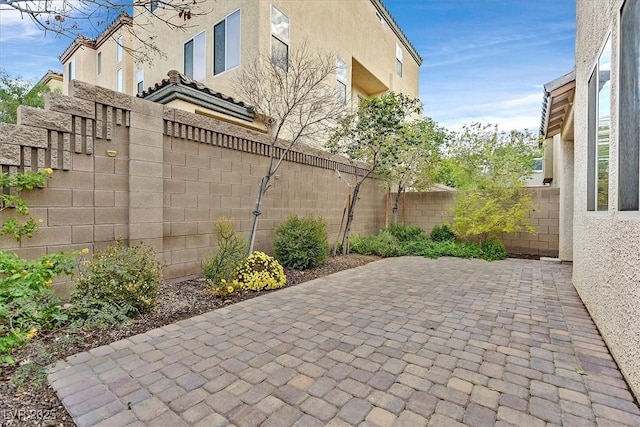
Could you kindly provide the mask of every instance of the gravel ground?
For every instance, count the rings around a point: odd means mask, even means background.
[[[18,362],[15,366],[0,365],[0,426],[71,426],[75,425],[55,393],[46,382],[44,368],[59,359],[159,327],[247,299],[261,295],[266,292],[247,292],[235,294],[232,298],[225,301],[212,295],[205,285],[202,279],[193,279],[174,283],[163,284],[160,289],[158,303],[152,312],[116,329],[71,331],[64,329],[49,332],[31,341],[28,346],[13,355]],[[339,271],[360,266],[379,259],[375,256],[349,254],[351,255],[330,257],[323,266],[304,271],[286,269],[287,286],[291,286]]]

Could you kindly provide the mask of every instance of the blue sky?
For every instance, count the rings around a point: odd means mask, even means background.
[[[544,84],[570,71],[574,67],[575,0],[383,0],[423,58],[420,80],[420,97],[425,106],[424,113],[451,130],[474,121],[498,124],[503,130],[528,128],[535,131],[539,128]],[[57,57],[71,41],[67,38],[44,35],[29,19],[21,20],[17,14],[0,11],[0,66],[12,75],[37,80],[49,69],[62,69]]]

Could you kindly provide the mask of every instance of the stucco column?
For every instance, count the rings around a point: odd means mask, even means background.
[[[559,138],[560,148],[560,159],[558,159],[558,164],[563,166],[558,169],[561,183],[559,205],[559,258],[563,261],[573,261],[573,223],[574,201],[574,144],[572,140],[566,141]]]

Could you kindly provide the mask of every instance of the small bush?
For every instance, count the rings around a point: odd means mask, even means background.
[[[204,277],[215,287],[222,285],[223,281],[231,281],[234,270],[246,254],[247,248],[247,242],[235,232],[234,221],[221,216],[215,223],[218,250],[210,255],[202,261],[202,268]]]
[[[159,261],[155,258],[153,250],[148,246],[141,243],[135,246],[129,247],[118,241],[115,245],[108,247],[104,251],[94,254],[93,258],[81,265],[80,273],[76,280],[76,287],[72,296],[72,302],[79,310],[78,315],[82,317],[82,307],[88,307],[93,309],[83,313],[88,317],[98,306],[102,305],[118,308],[118,312],[130,317],[147,312],[152,308],[157,298],[158,285],[161,279],[162,267]]]
[[[286,283],[286,277],[283,267],[277,260],[262,252],[255,251],[242,261],[235,271],[233,282],[227,284],[228,287],[257,291],[275,289],[284,287]]]
[[[275,255],[282,265],[300,270],[302,270],[322,265],[326,258],[329,250],[327,227],[326,222],[321,218],[300,218],[294,215],[289,217],[287,221],[278,225],[276,229],[276,234],[273,242]]]
[[[383,230],[376,235],[360,238],[354,235],[351,245],[351,251],[359,254],[376,255],[384,257],[393,257],[402,255],[403,251],[400,243],[397,238],[392,235],[388,230]]]
[[[504,244],[498,241],[494,240],[486,240],[481,244],[482,254],[482,258],[488,261],[500,260],[505,259],[507,255],[506,250]]]
[[[455,240],[456,236],[450,226],[446,224],[439,226],[435,226],[432,230],[430,234],[430,239],[437,242],[441,242]]]
[[[418,240],[423,240],[427,237],[424,232],[420,227],[414,226],[409,226],[400,223],[396,223],[389,226],[386,230],[390,233],[401,243],[403,243]]]
[[[41,331],[63,325],[68,319],[66,312],[62,309],[60,301],[52,292],[50,288],[55,277],[61,274],[70,274],[76,264],[75,257],[76,253],[58,253],[47,255],[32,261],[21,258],[15,254],[0,250],[0,356],[8,352],[13,348],[22,346]]]

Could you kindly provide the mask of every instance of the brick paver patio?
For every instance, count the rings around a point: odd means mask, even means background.
[[[489,263],[483,261],[446,258],[435,260],[408,257],[387,259],[263,296],[69,357],[55,366],[48,378],[76,423],[80,426],[250,426],[318,426],[322,425],[405,426],[495,425],[538,426],[640,425],[640,412],[621,375],[570,282],[571,267],[542,261],[511,260]]]

